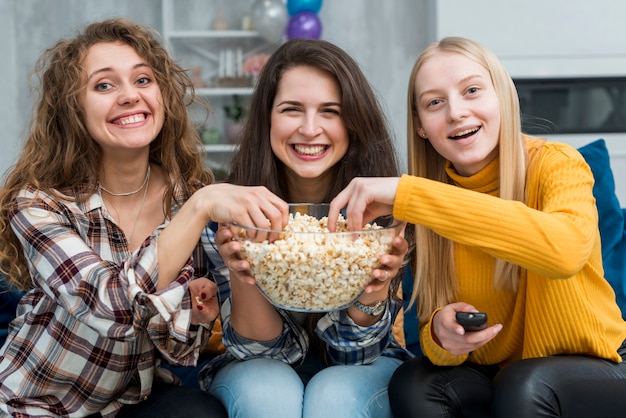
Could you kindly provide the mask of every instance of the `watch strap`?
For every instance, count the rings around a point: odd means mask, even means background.
[[[358,299],[354,304],[357,309],[367,314],[372,316],[376,316],[380,314],[385,310],[386,304],[386,300],[377,300],[374,304],[370,305],[365,305],[361,303]]]

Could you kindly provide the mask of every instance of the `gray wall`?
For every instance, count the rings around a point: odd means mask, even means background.
[[[32,112],[32,97],[27,77],[41,51],[62,37],[70,36],[87,22],[110,17],[125,16],[143,24],[149,24],[162,31],[161,16],[161,0],[0,0],[0,56],[4,57],[0,72],[0,124],[2,130],[0,137],[0,174],[5,173],[17,156]],[[369,79],[379,94],[387,115],[393,127],[402,161],[405,159],[405,101],[408,76],[414,59],[428,42],[427,19],[428,0],[325,0],[319,13],[323,26],[322,38],[333,42],[345,49],[360,63]],[[213,7],[227,7],[231,0],[187,0],[180,2],[181,6],[197,8],[200,15]],[[246,4],[246,0],[236,2]]]

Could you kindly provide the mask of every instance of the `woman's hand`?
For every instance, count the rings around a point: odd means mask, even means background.
[[[278,337],[283,329],[282,319],[274,307],[255,285],[256,281],[250,270],[249,262],[240,258],[239,253],[243,245],[237,240],[232,240],[234,232],[231,228],[221,225],[215,235],[215,242],[218,247],[218,251],[229,270],[231,291],[231,325],[238,334],[248,339],[260,341],[268,341]]]
[[[232,185],[227,183],[216,183],[202,187],[191,196],[160,234],[158,249],[158,264],[159,268],[157,286],[157,290],[162,290],[171,284],[179,275],[181,270],[193,252],[203,230],[210,221],[221,223],[235,222],[245,225],[252,225],[266,228],[270,226],[280,230],[287,224],[289,217],[289,209],[288,204],[264,187],[260,186],[253,187]]]
[[[247,226],[255,226],[259,228],[266,228],[270,227],[275,230],[282,230],[289,220],[289,209],[288,204],[263,186],[241,186],[224,183],[215,183],[205,187],[196,193],[200,192],[204,201],[209,203],[207,219],[219,223],[235,222]]]
[[[358,230],[362,228],[364,224],[380,216],[392,214],[393,210],[393,205],[399,180],[397,177],[359,178],[357,177],[352,180],[345,189],[338,194],[330,203],[328,218],[329,229],[333,232],[340,212],[346,206],[346,216],[350,230]]]
[[[433,336],[442,347],[454,355],[464,355],[481,347],[494,338],[502,330],[502,324],[496,324],[479,331],[473,331],[469,332],[464,330],[463,326],[456,321],[456,312],[478,312],[474,306],[461,302],[447,305],[435,314],[431,323]]]
[[[190,281],[188,285],[192,303],[192,308],[191,323],[195,325],[208,324],[215,320],[219,312],[219,306],[217,294],[217,285],[212,281],[206,278],[200,278]]]
[[[404,237],[400,235],[393,238],[391,252],[380,257],[381,267],[373,271],[373,279],[365,288],[365,293],[373,293],[381,291],[383,289],[388,289],[389,284],[388,281],[396,276],[401,268],[406,255],[408,251],[408,243]]]
[[[221,224],[215,236],[215,242],[218,247],[218,251],[223,259],[226,266],[228,267],[231,280],[235,279],[247,284],[253,285],[256,283],[255,279],[250,270],[250,265],[248,261],[240,258],[239,253],[242,248],[242,243],[237,240],[233,240],[234,234],[232,229]]]

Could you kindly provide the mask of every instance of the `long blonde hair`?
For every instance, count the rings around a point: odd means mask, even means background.
[[[424,62],[433,56],[443,52],[460,54],[478,63],[488,71],[498,98],[501,117],[499,134],[500,184],[500,198],[510,200],[525,201],[526,154],[521,129],[521,120],[518,95],[514,83],[504,67],[495,55],[482,45],[469,39],[457,37],[447,37],[431,44],[420,54],[413,67],[408,86],[408,116],[407,121],[408,167],[409,174],[448,183],[452,183],[445,170],[446,160],[434,149],[430,143],[417,135],[414,118],[418,118],[415,93],[415,86],[417,74]],[[455,301],[458,291],[454,261],[453,242],[420,225],[415,225],[416,246],[412,264],[414,273],[414,287],[410,303],[417,303],[420,321],[426,322],[435,309]],[[515,291],[519,284],[519,266],[497,259],[495,264],[494,287]]]
[[[9,224],[10,215],[14,209],[14,196],[25,186],[30,185],[49,194],[60,196],[59,190],[64,190],[64,200],[70,194],[75,201],[85,201],[96,188],[101,159],[101,149],[91,138],[84,124],[84,117],[78,98],[87,83],[82,62],[91,46],[104,42],[121,42],[132,47],[152,68],[161,91],[165,108],[165,120],[162,130],[150,145],[149,158],[152,163],[161,166],[167,182],[164,204],[165,215],[170,216],[175,187],[181,187],[187,195],[203,185],[214,182],[213,174],[204,166],[200,139],[188,115],[187,107],[196,101],[192,83],[185,70],[174,61],[160,41],[160,36],[153,28],[136,24],[127,19],[121,18],[91,23],[72,39],[61,39],[42,53],[32,74],[39,77],[38,89],[39,97],[22,152],[18,160],[9,172],[0,193],[0,269],[9,282],[22,289],[28,289],[30,278],[21,245]]]

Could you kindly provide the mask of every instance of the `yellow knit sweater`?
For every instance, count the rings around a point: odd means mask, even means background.
[[[461,177],[452,169],[447,170],[456,185],[451,185],[405,174],[400,180],[394,205],[394,216],[408,222],[425,225],[437,233],[454,241],[455,260],[460,291],[458,301],[467,302],[488,313],[490,325],[502,323],[504,328],[493,340],[472,353],[471,361],[480,364],[503,364],[524,358],[543,357],[558,354],[586,354],[621,362],[616,350],[626,338],[626,324],[623,320],[612,289],[603,276],[600,239],[595,201],[592,194],[593,176],[582,156],[569,145],[528,138],[527,145],[530,161],[527,178],[527,204],[498,198],[498,158],[473,177]],[[515,293],[493,289],[494,256],[522,266],[520,289]],[[454,356],[433,341],[430,322],[420,325],[421,348],[432,362],[439,365],[456,365],[465,361],[468,355]]]

